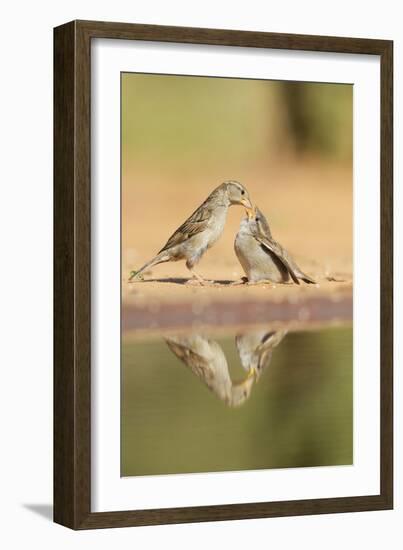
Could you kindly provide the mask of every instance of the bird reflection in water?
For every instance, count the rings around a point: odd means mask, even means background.
[[[255,331],[247,331],[237,334],[235,338],[237,348],[242,366],[247,372],[246,377],[239,381],[233,381],[230,376],[228,363],[223,350],[217,342],[201,334],[195,334],[169,337],[165,338],[167,344],[170,349],[209,389],[213,394],[230,407],[238,407],[248,400],[254,385],[259,379],[262,373],[270,363],[273,349],[281,342],[287,331],[283,330],[275,331],[253,330]]]
[[[288,330],[269,331],[261,330],[255,330],[242,333],[236,335],[235,339],[237,348],[242,366],[247,372],[252,372],[257,381],[263,372],[267,368],[271,361],[273,349],[282,341]]]

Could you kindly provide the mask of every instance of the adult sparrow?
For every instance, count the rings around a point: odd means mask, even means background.
[[[218,186],[184,223],[176,230],[156,256],[138,270],[132,272],[129,281],[138,276],[147,269],[164,262],[186,260],[186,266],[191,272],[194,278],[203,283],[204,279],[194,271],[194,267],[209,248],[214,245],[223,232],[227,216],[228,208],[233,205],[241,205],[250,210],[252,206],[247,189],[237,181],[229,180]]]
[[[259,209],[255,206],[254,213],[251,209],[247,211],[247,217],[241,221],[240,228],[234,243],[235,252],[245,272],[249,283],[256,283],[262,281],[268,281],[274,283],[285,283],[292,279],[296,284],[300,284],[300,280],[310,284],[315,284],[315,281],[309,276],[302,272],[290,255],[280,244],[273,239],[268,222]]]
[[[171,351],[191,370],[193,374],[203,382],[211,392],[228,406],[236,407],[241,405],[249,398],[255,379],[251,370],[243,380],[237,382],[233,382],[230,376],[229,369],[226,357],[220,345],[214,340],[212,340],[200,334],[190,334],[188,335],[166,337],[165,340]]]

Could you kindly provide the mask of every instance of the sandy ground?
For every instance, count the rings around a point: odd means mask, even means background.
[[[352,169],[307,162],[302,166],[291,163],[272,170],[270,178],[262,176],[262,170],[251,171],[238,177],[248,188],[252,199],[268,218],[274,238],[292,254],[302,269],[317,281],[318,285],[284,285],[232,286],[232,282],[240,279],[244,274],[233,249],[233,244],[244,210],[239,207],[231,207],[224,233],[214,247],[207,252],[198,265],[198,271],[203,277],[215,281],[205,286],[188,284],[189,274],[183,262],[169,263],[156,266],[144,276],[145,282],[128,282],[130,271],[138,268],[155,255],[174,231],[197,207],[214,187],[226,178],[211,177],[193,178],[191,184],[165,181],[161,186],[161,175],[125,170],[122,188],[122,296],[123,308],[137,308],[157,313],[159,308],[165,304],[178,304],[189,303],[204,308],[218,302],[231,302],[300,303],[321,298],[337,301],[352,297]]]

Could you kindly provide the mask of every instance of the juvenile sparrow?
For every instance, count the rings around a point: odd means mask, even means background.
[[[225,355],[221,347],[217,342],[199,334],[192,334],[184,336],[174,336],[165,338],[167,345],[176,356],[207,386],[209,390],[227,405],[231,407],[237,407],[244,403],[250,395],[254,381],[254,377],[252,372],[247,375],[245,379],[239,382],[233,382],[230,376],[228,365]]]
[[[300,280],[310,284],[316,284],[313,279],[301,271],[299,267],[284,248],[273,239],[268,222],[259,209],[255,206],[255,211],[247,210],[247,216],[241,222],[239,231],[235,239],[234,246],[235,252],[245,272],[249,283],[256,283],[260,281],[268,281],[274,283],[284,283],[292,279],[296,284],[300,284]]]
[[[253,372],[258,381],[263,371],[267,368],[271,361],[273,350],[283,339],[288,332],[285,330],[270,331],[264,330],[255,330],[242,333],[236,335],[236,344],[242,366],[248,373]]]
[[[194,271],[194,267],[205,253],[218,239],[222,234],[226,220],[228,209],[231,205],[243,205],[247,210],[252,208],[248,192],[242,184],[236,181],[230,180],[219,185],[185,222],[177,229],[157,255],[137,271],[132,272],[129,281],[138,276],[145,270],[160,263],[172,261],[186,260],[186,267],[191,271],[192,275],[202,283],[204,282],[203,278]]]

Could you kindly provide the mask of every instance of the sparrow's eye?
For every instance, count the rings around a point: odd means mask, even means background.
[[[255,218],[256,222],[260,221],[260,219],[261,218],[257,217]]]
[[[243,189],[241,192],[241,195],[244,195],[245,193],[245,192]]]

